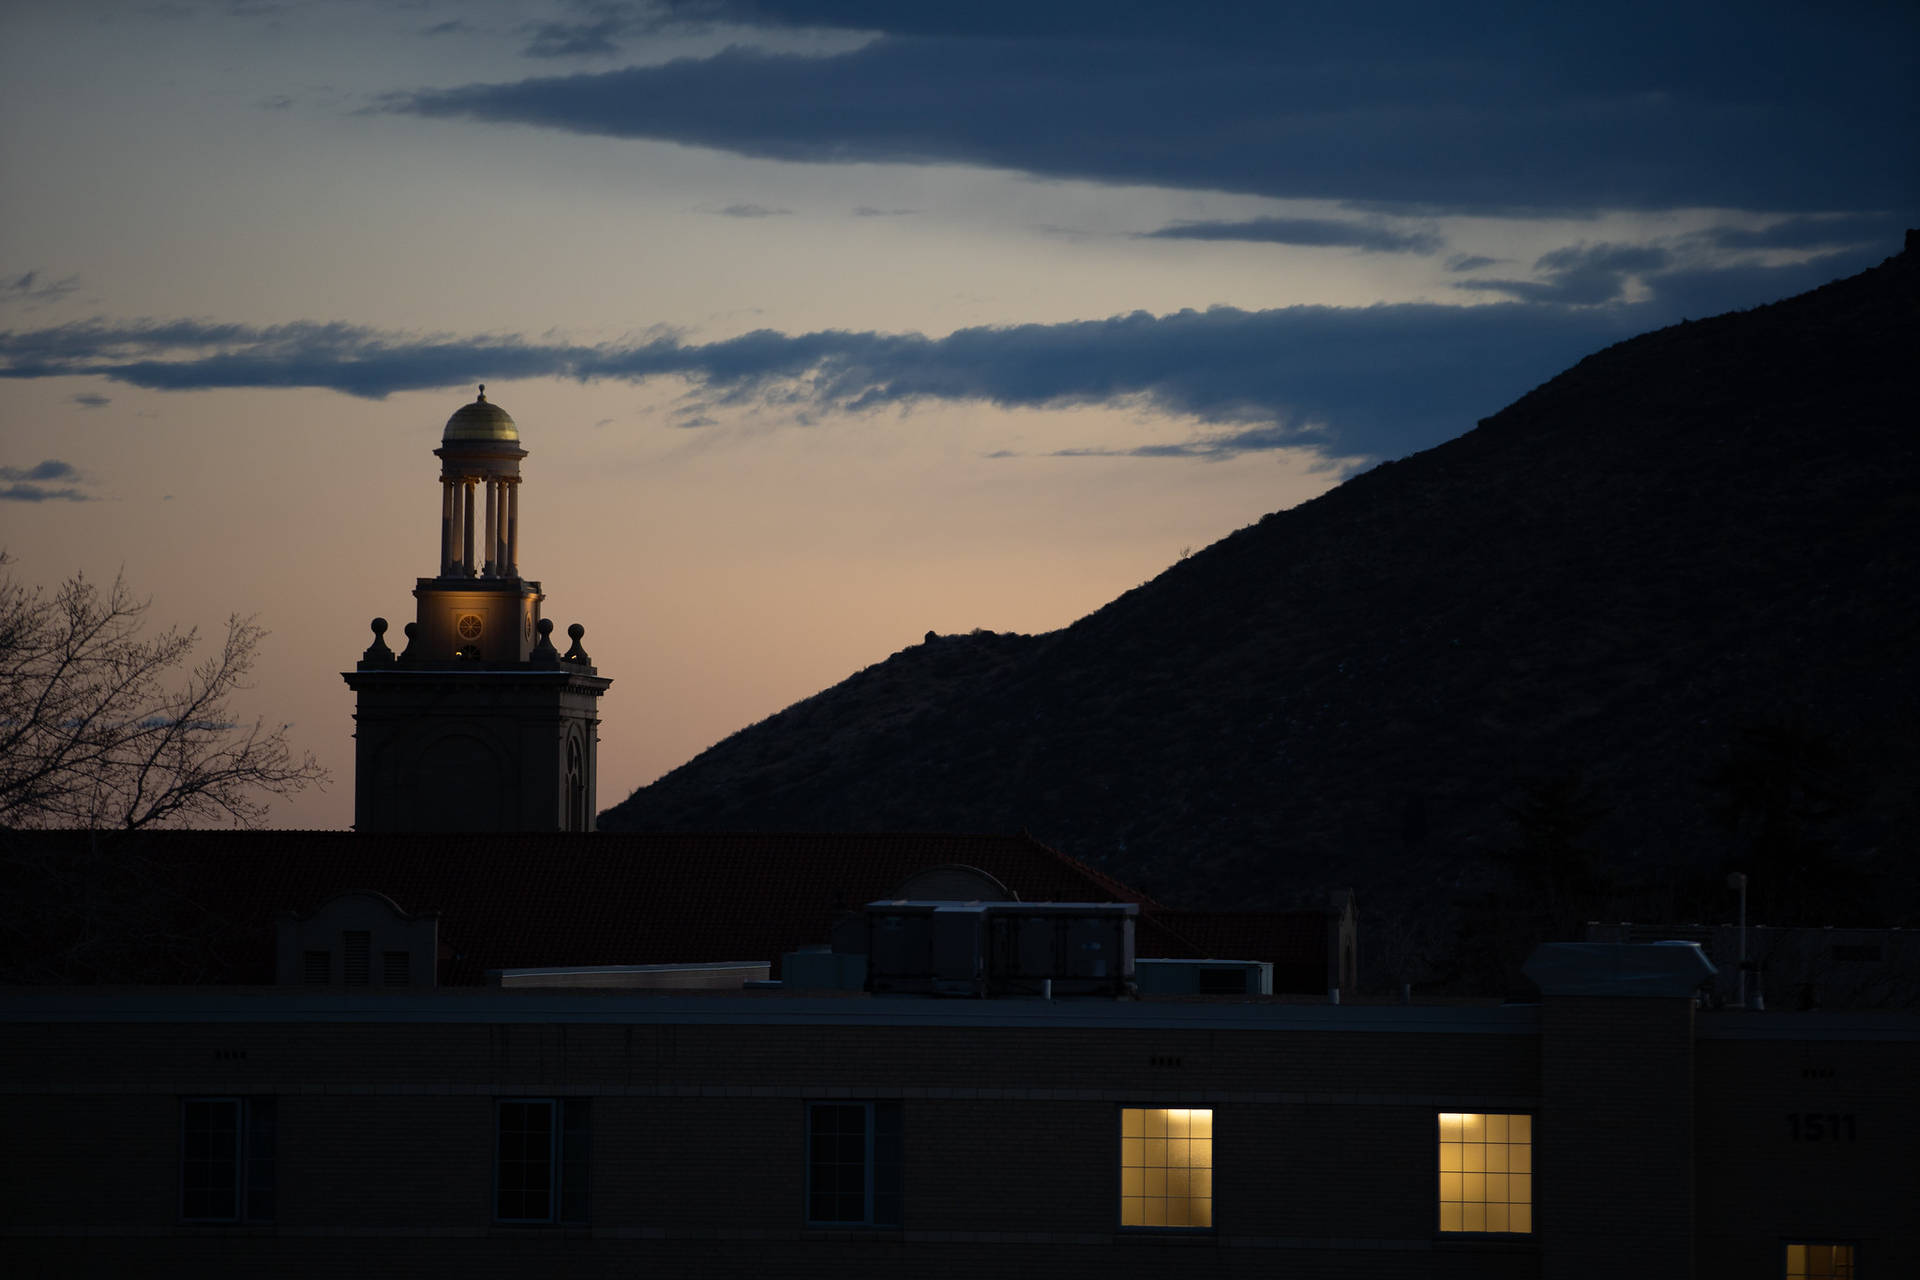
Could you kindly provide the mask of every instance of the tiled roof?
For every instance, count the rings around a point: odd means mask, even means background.
[[[480,983],[489,968],[769,959],[801,946],[824,943],[837,916],[888,895],[916,872],[951,863],[977,867],[1028,901],[1127,901],[1142,904],[1137,952],[1150,955],[1198,954],[1154,922],[1158,906],[1144,895],[1024,835],[862,834],[367,834],[309,831],[166,831],[102,837],[109,856],[147,860],[219,942],[210,968],[197,975],[152,974],[152,981],[272,982],[274,921],[282,911],[305,914],[339,892],[381,891],[410,914],[438,913],[444,984]],[[48,847],[82,848],[86,833],[12,834]]]

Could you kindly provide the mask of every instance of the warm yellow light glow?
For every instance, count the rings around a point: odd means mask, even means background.
[[[1855,1275],[1854,1262],[1854,1246],[1850,1244],[1787,1244],[1786,1251],[1786,1280],[1852,1280]]]
[[[1515,1114],[1438,1113],[1439,1230],[1445,1232],[1524,1234],[1532,1232],[1531,1116]]]
[[[1121,1226],[1134,1227],[1211,1228],[1212,1113],[1209,1109],[1123,1108],[1121,1119]]]

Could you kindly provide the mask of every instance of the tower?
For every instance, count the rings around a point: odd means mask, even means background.
[[[598,700],[612,681],[598,675],[581,643],[585,628],[569,626],[570,647],[563,653],[552,644],[553,623],[541,616],[541,583],[519,576],[521,460],[527,456],[513,418],[486,398],[482,384],[479,397],[449,417],[437,455],[441,460],[440,562],[438,576],[416,580],[416,620],[405,625],[406,644],[397,655],[386,641],[386,619],[372,619],[373,642],[344,678],[356,695],[355,828],[360,831],[591,831],[595,818]]]

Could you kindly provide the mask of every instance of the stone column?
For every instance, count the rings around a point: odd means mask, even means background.
[[[493,544],[495,577],[508,578],[511,572],[507,557],[509,515],[508,486],[504,478],[495,481],[497,519],[495,540]]]
[[[464,551],[462,563],[462,576],[473,576],[476,545],[475,534],[474,479],[468,478],[461,481],[463,496],[463,511]]]
[[[440,573],[442,577],[451,575],[455,556],[454,533],[455,526],[454,517],[455,504],[453,483],[443,477],[442,530],[442,540]]]
[[[457,576],[464,571],[465,561],[461,538],[465,517],[465,490],[463,481],[457,478],[448,481],[452,494],[452,524],[449,555],[452,575]]]
[[[498,482],[489,477],[485,482],[485,549],[483,557],[483,576],[490,577],[495,575],[497,568],[496,554],[498,542],[497,528],[498,508]]]
[[[519,484],[517,479],[509,482],[507,487],[508,503],[508,542],[506,559],[508,576],[518,577],[519,528],[518,523],[518,492]]]

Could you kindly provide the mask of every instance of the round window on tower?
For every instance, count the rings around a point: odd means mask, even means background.
[[[470,613],[459,616],[456,622],[456,629],[459,636],[464,640],[472,641],[477,639],[481,636],[483,629],[483,621],[479,615]]]

